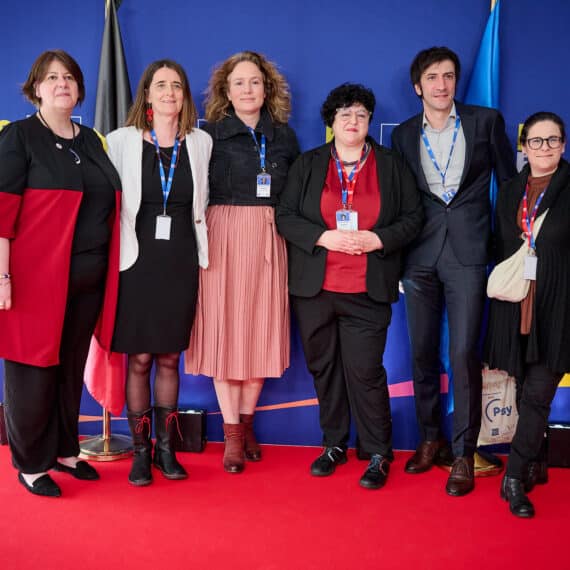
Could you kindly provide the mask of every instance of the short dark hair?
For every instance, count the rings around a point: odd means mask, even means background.
[[[542,111],[533,114],[526,119],[521,130],[520,137],[520,144],[526,143],[528,137],[528,133],[531,127],[540,122],[545,121],[552,121],[559,127],[561,135],[562,142],[566,142],[566,135],[564,122],[560,116],[554,113]]]
[[[331,127],[334,121],[336,113],[339,108],[349,107],[357,103],[362,104],[370,114],[371,121],[375,107],[376,99],[372,90],[360,84],[345,83],[331,90],[321,108],[321,116],[326,126]]]
[[[194,101],[191,92],[187,75],[183,67],[178,63],[169,59],[161,59],[153,62],[146,67],[140,80],[137,89],[136,95],[128,114],[126,121],[125,126],[133,126],[144,131],[153,127],[148,124],[146,117],[147,101],[147,94],[155,74],[159,69],[166,68],[173,70],[179,75],[182,84],[183,98],[183,103],[179,118],[179,130],[181,135],[190,133],[197,125],[198,115]]]
[[[36,93],[36,84],[44,80],[46,76],[49,65],[55,60],[59,61],[73,77],[77,83],[78,89],[78,103],[81,103],[85,97],[85,90],[83,74],[80,67],[73,57],[63,50],[56,50],[49,50],[44,52],[35,60],[29,73],[28,77],[22,87],[22,92],[27,99],[35,106],[39,106],[41,102]]]
[[[410,77],[413,86],[419,84],[422,75],[426,69],[435,63],[439,63],[443,61],[450,60],[454,65],[455,69],[456,81],[459,81],[461,68],[460,61],[456,53],[446,47],[442,46],[443,47],[433,47],[420,51],[415,57],[410,67]]]

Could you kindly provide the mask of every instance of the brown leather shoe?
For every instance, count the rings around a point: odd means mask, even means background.
[[[225,471],[231,473],[239,473],[243,471],[244,467],[244,425],[240,423],[238,424],[230,424],[224,423],[223,426],[225,441],[223,460],[223,466]]]
[[[405,468],[405,472],[411,474],[418,474],[428,471],[435,464],[444,463],[446,457],[451,455],[451,451],[448,444],[444,439],[433,441],[425,441],[421,442],[412,456],[406,463]]]
[[[453,463],[452,469],[446,485],[446,491],[449,496],[462,496],[467,494],[474,489],[474,459],[471,457],[457,457]]]

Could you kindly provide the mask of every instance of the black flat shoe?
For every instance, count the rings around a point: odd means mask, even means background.
[[[41,496],[52,497],[61,497],[61,490],[59,487],[47,473],[35,480],[33,484],[29,485],[24,478],[21,472],[18,475],[18,480],[30,493]]]
[[[346,450],[338,446],[331,447],[326,447],[322,454],[313,462],[310,469],[311,475],[320,477],[324,476],[328,476],[334,473],[337,465],[345,464],[347,461],[347,457]]]
[[[69,467],[57,461],[54,469],[55,471],[68,473],[77,479],[82,480],[97,480],[100,478],[98,473],[90,464],[85,461],[78,461],[75,468]]]
[[[389,461],[383,456],[379,454],[373,454],[369,464],[365,472],[361,478],[359,484],[366,489],[381,489],[385,484],[388,477],[390,465]]]

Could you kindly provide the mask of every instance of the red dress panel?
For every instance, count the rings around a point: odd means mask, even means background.
[[[58,364],[61,336],[66,307],[71,253],[76,221],[83,195],[81,176],[61,168],[61,151],[56,148],[51,133],[44,128],[36,116],[11,124],[2,132],[0,142],[0,155],[4,176],[0,182],[0,237],[10,239],[10,272],[12,276],[12,310],[0,312],[0,357],[29,365],[44,367]],[[103,309],[95,333],[103,347],[110,348],[118,292],[120,181],[97,136],[92,130],[82,127],[85,149],[101,168],[116,190],[115,195],[115,211],[108,223],[112,226],[107,279]]]

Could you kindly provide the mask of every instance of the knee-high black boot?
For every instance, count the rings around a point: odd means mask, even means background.
[[[155,418],[155,422],[156,440],[153,463],[162,473],[167,479],[184,479],[188,477],[187,473],[182,465],[177,461],[174,449],[174,442],[175,430],[179,431],[178,416],[178,412],[176,408],[167,408],[154,406]]]
[[[132,435],[134,447],[134,452],[132,465],[129,477],[129,482],[134,485],[139,486],[149,485],[152,481],[151,465],[152,455],[151,428],[152,430],[152,410],[150,409],[141,412],[127,412],[128,423]]]

